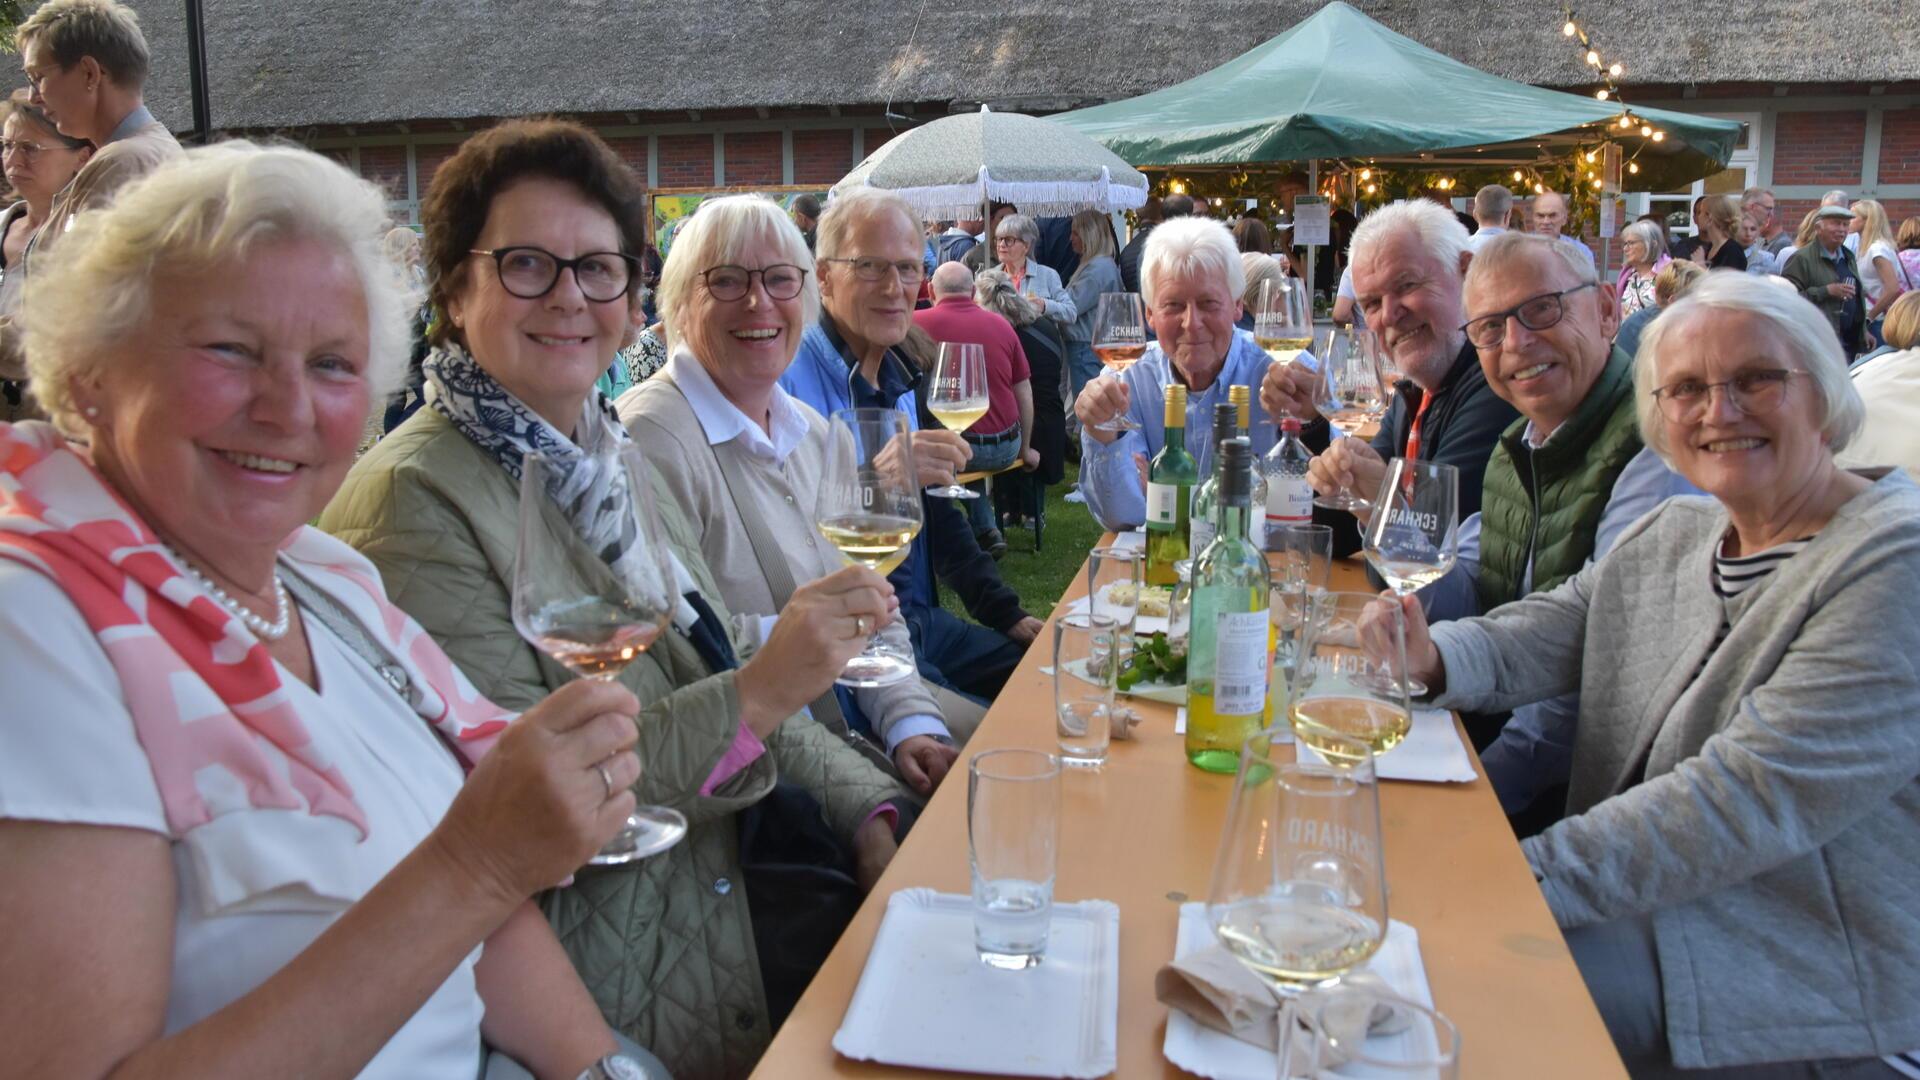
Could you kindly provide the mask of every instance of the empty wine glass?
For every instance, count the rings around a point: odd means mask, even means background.
[[[1350,438],[1385,414],[1389,399],[1372,352],[1350,332],[1334,328],[1326,336],[1315,381],[1315,407],[1333,425]],[[1332,509],[1352,511],[1367,509],[1368,503],[1343,489],[1330,496],[1316,497],[1314,504]]]
[[[927,398],[929,411],[947,429],[957,434],[965,431],[979,421],[990,410],[987,369],[983,345],[975,343],[949,343],[941,343],[934,374]],[[958,484],[927,489],[927,494],[940,497],[969,499],[978,498],[978,493]]]
[[[839,550],[849,563],[863,565],[885,576],[905,560],[923,521],[907,419],[898,409],[864,408],[835,411],[830,423],[825,463],[815,509],[815,521],[823,536]],[[848,662],[837,681],[842,685],[862,688],[887,685],[917,676],[915,659],[874,635],[863,652]]]
[[[1387,894],[1376,783],[1371,753],[1363,742],[1347,739],[1336,764],[1294,761],[1294,751],[1272,728],[1247,740],[1243,749],[1209,889],[1206,917],[1218,940],[1243,964],[1283,995],[1332,984],[1378,951],[1388,926]]]
[[[1143,356],[1147,348],[1145,311],[1140,298],[1135,292],[1103,293],[1099,300],[1093,327],[1092,349],[1110,374],[1117,377]],[[1092,426],[1100,430],[1111,431],[1140,430],[1140,425],[1123,414]]]
[[[1458,544],[1458,469],[1450,464],[1395,458],[1390,462],[1365,531],[1364,552],[1369,563],[1398,595],[1409,595],[1445,576],[1456,563]],[[1408,677],[1409,689],[1414,696],[1425,696],[1428,688],[1419,680]]]
[[[671,558],[638,447],[627,443],[611,453],[591,455],[567,468],[534,450],[523,457],[517,553],[511,599],[513,624],[524,638],[579,677],[611,682],[667,628],[679,599]],[[589,861],[596,865],[616,865],[658,853],[678,842],[688,830],[685,816],[666,806],[637,806],[618,835]]]

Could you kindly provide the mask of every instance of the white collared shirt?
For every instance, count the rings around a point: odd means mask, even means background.
[[[685,347],[676,348],[666,367],[686,398],[710,445],[719,445],[739,439],[746,450],[756,458],[776,464],[784,461],[801,443],[809,431],[808,421],[788,394],[776,384],[770,400],[770,434],[725,397],[704,367]]]

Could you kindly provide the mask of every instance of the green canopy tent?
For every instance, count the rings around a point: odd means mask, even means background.
[[[1621,128],[1621,104],[1517,83],[1478,70],[1383,27],[1346,3],[1335,0],[1288,31],[1202,75],[1152,93],[1051,117],[1100,141],[1136,168],[1239,169],[1262,163],[1307,162],[1317,184],[1318,161],[1357,158],[1380,166],[1405,165],[1458,170],[1526,168],[1568,158],[1575,149],[1615,141],[1639,172],[1621,178],[1637,190],[1668,190],[1723,169],[1741,131],[1737,123],[1663,110],[1632,108],[1633,127]]]

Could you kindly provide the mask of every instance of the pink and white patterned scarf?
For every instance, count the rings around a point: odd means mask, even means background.
[[[301,809],[345,819],[365,838],[369,825],[346,779],[315,743],[292,705],[273,658],[252,632],[179,571],[157,536],[103,480],[85,454],[45,423],[0,424],[0,554],[53,578],[81,612],[119,676],[138,738],[148,757],[170,827],[176,837],[231,810]],[[338,602],[395,656],[421,692],[417,709],[472,766],[515,716],[483,698],[418,624],[387,600],[374,567],[349,546],[304,525],[283,543],[280,557]],[[238,784],[196,783],[198,773],[221,769]],[[216,805],[225,790],[245,791],[245,804]]]

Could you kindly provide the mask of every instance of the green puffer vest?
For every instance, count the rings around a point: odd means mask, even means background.
[[[1598,526],[1619,474],[1643,447],[1634,408],[1630,357],[1616,348],[1582,405],[1542,447],[1529,449],[1524,438],[1525,418],[1507,428],[1487,465],[1483,489],[1478,596],[1483,613],[1522,597],[1528,559],[1532,556],[1532,592],[1548,591],[1579,571],[1593,554]]]
[[[750,1073],[772,1035],[738,858],[736,813],[767,795],[778,778],[796,783],[820,800],[828,823],[845,841],[883,801],[912,802],[903,788],[805,714],[790,717],[766,742],[767,753],[705,795],[699,790],[736,736],[739,712],[733,673],[713,675],[684,636],[670,633],[622,673],[621,680],[642,701],[638,747],[644,770],[635,790],[641,802],[672,805],[690,820],[688,836],[670,850],[624,867],[583,869],[571,884],[538,898],[561,943],[609,1023],[651,1051],[683,1080],[734,1080]],[[422,409],[358,461],[318,523],[375,563],[394,603],[414,617],[488,698],[509,708],[526,709],[574,677],[523,641],[512,625],[510,589],[516,557],[519,486],[494,460],[431,409]],[[723,624],[730,619],[690,523],[658,484],[657,505],[672,547]]]

